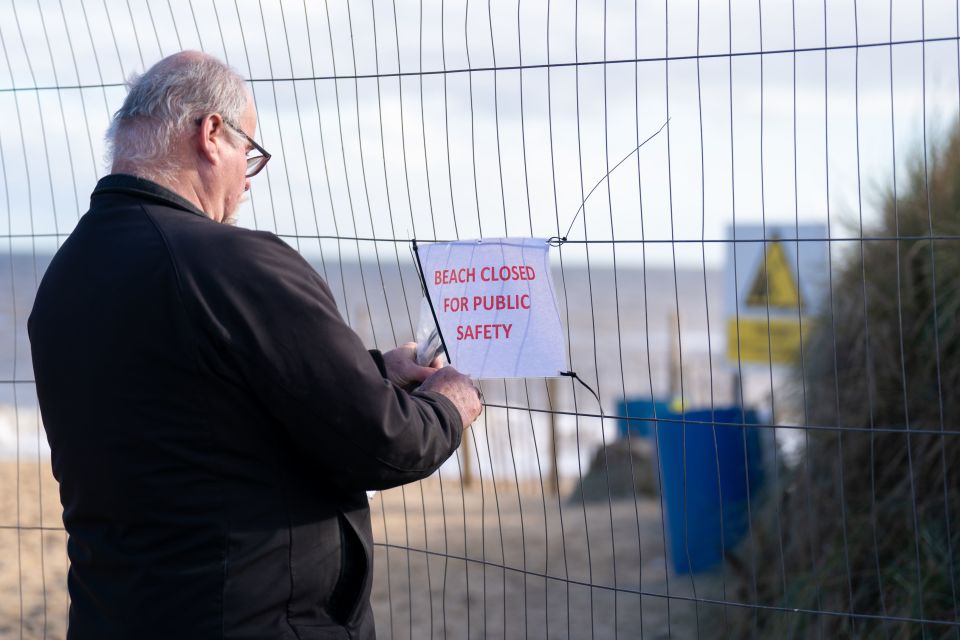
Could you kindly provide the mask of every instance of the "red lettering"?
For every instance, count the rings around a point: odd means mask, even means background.
[[[478,340],[509,339],[510,333],[512,329],[512,324],[478,324],[474,325],[459,325],[456,329],[457,341],[472,340]]]
[[[534,280],[536,277],[536,271],[530,265],[502,265],[498,267],[488,266],[481,268],[481,281],[489,282],[502,281],[519,281]]]
[[[466,268],[462,267],[454,269],[444,269],[435,271],[434,276],[434,283],[437,285],[475,282],[476,278],[476,271],[474,267]]]
[[[443,300],[443,312],[456,312],[466,310],[468,309],[468,298],[464,296],[459,297],[445,298]]]
[[[472,310],[478,310],[482,309],[487,311],[498,310],[509,310],[530,309],[530,298],[529,294],[512,294],[508,295],[472,296]]]

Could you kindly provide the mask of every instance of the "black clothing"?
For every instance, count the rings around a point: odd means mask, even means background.
[[[51,262],[39,288],[29,324],[38,397],[63,505],[71,565],[68,582],[71,599],[69,638],[268,638],[301,639],[374,637],[370,598],[373,554],[369,510],[364,490],[388,488],[431,475],[458,447],[463,426],[457,408],[441,394],[404,392],[385,379],[382,356],[368,352],[338,314],[327,284],[297,253],[274,235],[216,223],[184,199],[149,181],[115,174],[101,180],[91,198],[91,207]]]

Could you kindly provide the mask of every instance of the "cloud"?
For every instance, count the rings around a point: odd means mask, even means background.
[[[617,170],[587,203],[578,237],[605,240],[723,238],[732,220],[824,220],[828,211],[858,200],[862,185],[883,179],[957,115],[958,95],[956,8],[948,2],[906,3],[895,3],[890,11],[867,11],[858,3],[798,1],[794,12],[771,2],[641,2],[575,3],[499,3],[248,3],[231,5],[173,0],[167,6],[111,1],[72,4],[45,0],[38,6],[0,6],[0,70],[0,155],[7,177],[0,189],[0,215],[15,233],[66,233],[82,211],[102,165],[102,130],[124,96],[123,78],[179,48],[201,48],[221,56],[252,79],[260,116],[258,136],[275,158],[254,183],[251,204],[240,211],[240,223],[291,235],[447,238],[483,235],[555,235],[568,224],[586,192],[644,137],[670,117],[670,129]],[[884,44],[923,37],[947,39],[920,44]],[[494,65],[526,69],[467,71]],[[632,248],[622,260],[640,259]],[[854,43],[885,45],[853,49]]]

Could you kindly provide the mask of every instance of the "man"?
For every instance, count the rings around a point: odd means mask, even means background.
[[[429,476],[456,450],[463,431],[482,410],[472,382],[451,368],[417,367],[410,344],[384,354],[368,352],[339,316],[327,285],[305,261],[274,235],[220,224],[231,220],[252,178],[270,157],[253,139],[257,114],[244,81],[228,67],[203,53],[184,52],[168,57],[137,78],[108,132],[114,171],[96,185],[89,210],[56,255],[41,283],[29,324],[38,397],[51,448],[53,472],[59,482],[69,543],[70,638],[367,638],[375,636],[371,606],[372,539],[366,490],[388,488]]]

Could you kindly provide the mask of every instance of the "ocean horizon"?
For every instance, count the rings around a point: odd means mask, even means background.
[[[562,270],[555,258],[551,269],[569,351],[568,364],[601,396],[604,414],[614,415],[622,397],[675,396],[682,374],[685,403],[722,402],[733,390],[731,368],[723,362],[722,271],[655,267],[644,270],[634,266],[592,266],[564,263]],[[52,254],[6,253],[0,259],[0,307],[0,459],[33,459],[50,455],[37,407],[26,324],[38,284],[51,259]],[[328,283],[342,315],[369,348],[387,349],[412,339],[422,292],[413,260],[322,260],[312,256],[307,259]],[[525,424],[534,447],[545,442],[550,408],[589,415],[581,419],[574,415],[560,415],[556,422],[560,436],[584,446],[579,456],[568,453],[562,466],[573,473],[578,461],[602,442],[617,436],[615,420],[602,420],[594,398],[565,378],[553,385],[550,397],[544,379],[485,381],[483,387],[487,403],[509,408],[487,408],[485,424]],[[514,448],[524,445],[514,437]],[[711,314],[707,323],[707,303]]]

